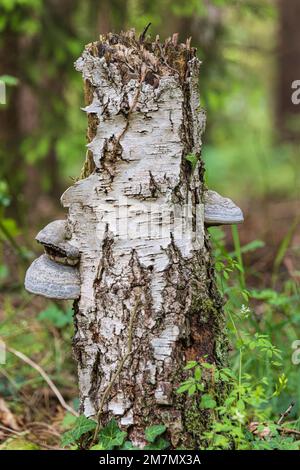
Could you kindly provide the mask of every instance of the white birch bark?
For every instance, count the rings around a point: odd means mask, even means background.
[[[222,310],[215,289],[204,229],[203,196],[203,170],[200,156],[201,140],[205,119],[199,103],[198,82],[199,62],[189,44],[177,46],[175,37],[164,45],[137,42],[131,32],[120,36],[112,35],[88,46],[76,63],[76,69],[81,72],[89,90],[89,103],[84,109],[93,128],[88,157],[93,159],[93,171],[66,191],[62,197],[62,203],[68,210],[68,224],[72,236],[70,242],[79,249],[81,295],[75,310],[74,352],[77,359],[82,412],[87,416],[99,415],[103,423],[114,416],[129,432],[132,441],[140,446],[144,441],[143,430],[148,424],[166,423],[173,446],[188,440],[189,420],[183,399],[176,394],[176,389],[183,377],[182,368],[187,360],[198,359],[206,353],[211,360],[217,360],[215,329],[218,322],[215,313]],[[196,154],[198,161],[194,172],[185,157],[190,153]]]

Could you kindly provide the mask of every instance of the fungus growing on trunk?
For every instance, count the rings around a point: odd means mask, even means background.
[[[71,266],[78,264],[79,260],[79,252],[78,248],[70,243],[69,240],[71,237],[68,233],[67,226],[67,222],[64,220],[57,220],[50,223],[45,227],[37,234],[36,239],[39,243],[43,245],[46,253],[50,259],[59,263],[64,264]]]
[[[234,203],[231,199],[222,196],[216,192],[211,190],[207,190],[204,194],[204,219],[205,225],[210,226],[224,225],[239,224],[244,221],[243,213],[241,209],[237,206]]]
[[[60,264],[53,261],[45,254],[33,261],[33,262],[27,270],[25,278],[25,287],[28,292],[53,299],[65,300],[70,299],[77,299],[80,295],[80,288],[79,273],[77,268]]]

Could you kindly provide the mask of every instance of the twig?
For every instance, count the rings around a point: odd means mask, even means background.
[[[54,429],[54,427],[46,423],[35,421],[37,422],[32,422],[27,424],[27,427],[30,428],[41,427],[46,428],[49,432],[49,434],[59,437],[62,435],[58,432],[58,431]],[[34,433],[35,433],[35,431],[31,431]]]
[[[140,44],[144,42],[146,35],[148,30],[151,25],[151,21],[150,23],[147,24],[149,25],[147,25],[142,33],[139,38],[139,42]]]
[[[295,404],[295,402],[291,402],[290,404],[284,413],[281,414],[279,419],[277,423],[277,425],[279,425],[280,426],[284,420],[290,413],[292,409]]]
[[[0,429],[1,429],[10,433],[17,435],[24,435],[24,431],[17,431],[5,426],[0,424]]]
[[[120,374],[127,359],[131,356],[134,351],[132,349],[133,324],[137,314],[139,303],[138,299],[133,310],[130,317],[128,339],[127,348],[127,352],[120,362],[116,371],[111,380],[104,391],[100,402],[97,414],[97,425],[91,442],[90,447],[96,443],[98,435],[101,425],[101,420],[102,410],[106,400],[113,386]]]
[[[68,411],[72,414],[77,417],[79,416],[77,412],[70,406],[66,403],[63,397],[56,386],[50,378],[42,368],[28,357],[24,354],[21,352],[7,346],[7,350],[29,365],[37,371],[43,378],[46,382],[57,398],[62,407]]]
[[[300,431],[288,428],[281,427],[277,428],[279,432],[280,432],[288,434],[292,434],[300,436]]]

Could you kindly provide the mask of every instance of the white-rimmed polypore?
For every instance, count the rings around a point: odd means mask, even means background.
[[[207,190],[204,194],[204,222],[206,226],[211,226],[241,224],[244,220],[243,213],[241,209],[230,199],[222,196],[216,192],[211,190]]]
[[[75,299],[79,298],[80,294],[80,289],[79,270],[76,266],[80,257],[78,248],[70,242],[71,236],[68,231],[66,220],[57,220],[50,223],[37,234],[36,239],[44,247],[45,253],[34,261],[27,270],[25,280],[25,289],[31,293],[54,299],[62,300]]]

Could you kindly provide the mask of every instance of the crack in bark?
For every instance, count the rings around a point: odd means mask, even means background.
[[[135,319],[137,314],[139,305],[140,303],[140,299],[137,299],[134,307],[132,310],[130,317],[128,333],[127,350],[126,354],[121,360],[118,366],[116,371],[111,380],[108,384],[102,396],[97,413],[97,424],[91,444],[91,446],[97,442],[97,438],[101,427],[101,418],[103,407],[105,403],[109,396],[111,389],[121,373],[124,366],[129,357],[136,351],[132,349],[133,328]]]

